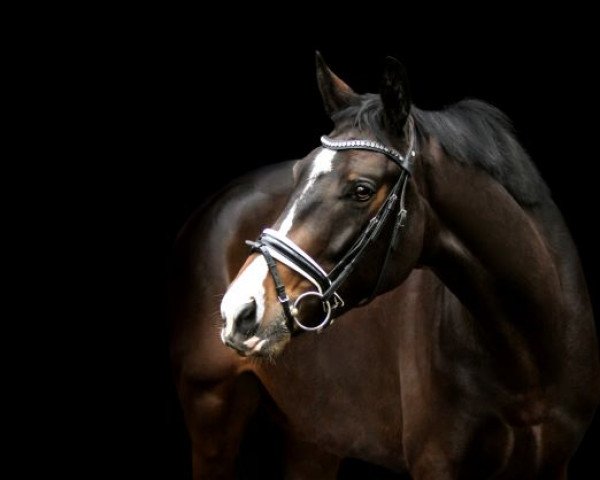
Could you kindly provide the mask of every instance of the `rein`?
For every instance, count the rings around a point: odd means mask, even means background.
[[[410,140],[407,152],[404,156],[394,149],[377,142],[369,140],[355,140],[339,141],[322,135],[321,140],[323,148],[334,150],[366,150],[381,153],[401,167],[401,173],[378,212],[369,222],[360,235],[340,261],[327,274],[317,262],[290,239],[276,231],[271,229],[265,229],[256,242],[245,241],[253,250],[263,255],[275,285],[278,298],[290,327],[295,324],[299,328],[306,331],[320,331],[332,322],[332,311],[344,306],[344,302],[337,292],[340,287],[349,277],[369,246],[378,238],[383,227],[391,216],[399,199],[399,205],[391,237],[377,281],[371,295],[360,304],[366,303],[374,297],[379,289],[388,262],[392,252],[396,249],[401,230],[406,224],[407,212],[405,203],[406,187],[414,165],[415,149],[415,136],[413,124],[410,120]],[[277,262],[283,263],[310,282],[317,289],[300,294],[292,304],[286,292],[284,284],[277,270]],[[306,298],[312,296],[319,298],[323,306],[325,317],[317,326],[311,327],[300,322],[298,318],[298,306]]]

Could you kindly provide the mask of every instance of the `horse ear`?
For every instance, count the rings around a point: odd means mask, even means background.
[[[385,119],[387,125],[392,131],[398,135],[402,135],[404,125],[408,117],[410,109],[410,96],[408,83],[408,79],[405,68],[399,61],[392,57],[386,57],[385,62],[382,83],[380,92],[384,109]]]
[[[349,106],[358,102],[359,96],[343,81],[331,71],[324,61],[320,53],[316,51],[316,71],[318,84],[327,114],[331,117],[337,112],[342,110]]]

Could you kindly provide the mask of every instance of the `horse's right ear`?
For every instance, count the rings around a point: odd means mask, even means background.
[[[359,97],[350,87],[331,71],[324,61],[320,53],[316,51],[316,71],[318,84],[327,114],[332,118],[338,112],[349,106],[358,103]]]
[[[411,106],[408,79],[405,68],[399,61],[392,57],[386,57],[381,89],[381,97],[383,105],[385,117],[384,117],[388,127],[398,135],[402,135],[404,126],[409,114]]]

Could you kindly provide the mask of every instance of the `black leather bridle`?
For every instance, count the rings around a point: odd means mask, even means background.
[[[407,153],[402,156],[397,150],[371,140],[335,140],[325,136],[320,137],[323,148],[334,150],[365,150],[381,153],[401,167],[401,173],[384,202],[377,212],[345,255],[328,274],[321,268],[317,262],[286,236],[272,229],[265,229],[257,241],[247,241],[253,250],[263,255],[275,285],[277,295],[291,330],[294,324],[302,330],[311,331],[320,331],[332,322],[332,312],[345,304],[337,292],[341,285],[350,275],[368,248],[378,237],[383,227],[391,216],[399,198],[399,205],[390,241],[378,279],[371,295],[364,303],[370,301],[376,294],[380,286],[387,263],[392,252],[396,249],[402,227],[406,224],[407,212],[405,204],[406,187],[413,170],[414,157],[416,157],[414,125],[409,117],[410,138]],[[295,271],[313,284],[317,290],[306,292],[298,296],[292,304],[286,292],[284,284],[277,270],[278,261]],[[302,324],[298,319],[298,306],[302,300],[311,296],[317,297],[321,300],[326,317],[317,325],[313,327]]]

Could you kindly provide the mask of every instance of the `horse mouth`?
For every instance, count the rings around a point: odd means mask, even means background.
[[[284,339],[280,339],[276,341],[272,341],[271,339],[262,339],[251,348],[238,346],[234,344],[227,342],[226,345],[236,351],[236,353],[242,357],[249,358],[267,358],[272,359],[279,355],[289,340]]]
[[[268,346],[269,340],[268,338],[262,338],[255,336],[243,342],[243,343],[246,348],[245,350],[239,353],[243,356],[261,356],[261,353],[266,346]]]
[[[270,337],[260,340],[255,346],[241,354],[241,355],[245,357],[264,358],[273,359],[279,355],[284,349],[290,339],[290,334],[284,335],[279,335],[275,337]]]
[[[244,340],[234,340],[224,336],[224,332],[221,333],[221,339],[224,345],[233,350],[239,355],[243,357],[260,357],[273,358],[279,355],[290,340],[291,336],[287,328],[282,328],[278,327],[269,329],[261,334],[253,336]]]

